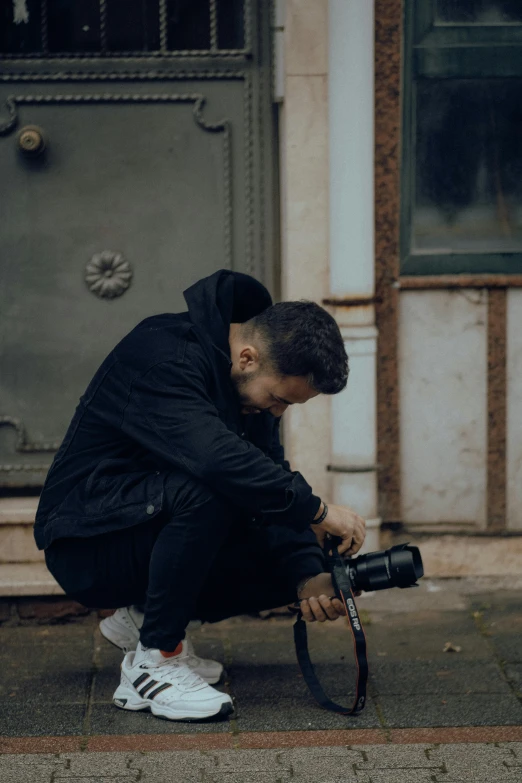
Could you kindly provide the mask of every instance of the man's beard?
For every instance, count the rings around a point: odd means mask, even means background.
[[[242,412],[247,413],[256,413],[262,410],[253,404],[248,392],[250,385],[259,375],[259,370],[254,371],[256,372],[250,374],[247,379],[242,373],[232,379],[237,392]]]

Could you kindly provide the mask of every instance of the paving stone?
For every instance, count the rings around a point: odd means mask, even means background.
[[[504,669],[506,677],[515,689],[522,692],[522,664],[506,664]]]
[[[193,643],[197,655],[204,658],[210,658],[218,661],[223,664],[225,660],[225,655],[223,645],[223,640],[217,636],[212,634],[212,630],[207,630],[204,625],[199,631],[190,632],[190,637]]]
[[[178,780],[177,776],[178,772],[176,767],[166,770],[155,770],[151,772],[145,772],[139,779],[139,783],[173,783],[173,780]],[[198,771],[190,772],[184,771],[181,779],[181,783],[202,783],[203,779],[203,773]]]
[[[26,783],[26,781],[38,783],[50,780],[52,775],[59,771],[65,769],[66,761],[58,758],[57,756],[50,754],[0,754],[0,781],[3,783]]]
[[[110,775],[108,776],[76,776],[67,778],[68,783],[128,783],[139,779],[135,777],[123,776],[114,776]]]
[[[500,659],[509,663],[522,663],[522,602],[519,593],[506,591],[499,591],[498,593],[494,593],[475,596],[473,602],[473,610],[480,613],[480,625]]]
[[[63,703],[56,707],[48,702],[23,704],[19,702],[13,703],[3,702],[0,714],[0,734],[7,737],[28,736],[76,736],[81,734],[86,706],[82,704],[73,705]]]
[[[59,624],[14,626],[2,626],[2,655],[5,651],[5,648],[13,646],[28,650],[36,645],[43,649],[49,649],[58,646],[86,646],[92,650],[94,626],[90,617],[82,618],[77,622],[63,625]]]
[[[504,765],[515,760],[513,754],[506,748],[502,748],[492,744],[485,745],[481,744],[445,744],[429,749],[427,753],[429,759],[439,765],[445,765],[449,775],[458,771],[484,770],[485,767],[502,770]]]
[[[314,755],[308,754],[303,758],[294,758],[292,765],[293,778],[312,783],[326,783],[329,781],[337,779],[341,780],[352,777],[356,779],[359,771],[354,764],[363,760],[362,755],[352,752],[352,755],[340,756],[328,756],[323,753],[321,749],[315,749]]]
[[[297,665],[293,633],[293,618],[264,621],[265,627],[261,622],[249,623],[245,629],[234,627],[227,631],[226,635],[230,645],[230,653],[233,665],[246,666],[272,664]],[[314,623],[307,626],[309,651],[314,663],[336,663],[344,660],[349,661],[353,659],[353,642],[344,617],[335,622],[329,623]]]
[[[0,649],[0,696],[1,700],[31,702],[35,701],[66,702],[82,702],[86,697],[92,671],[92,639],[88,643],[76,644],[52,644],[40,643],[40,630],[51,630],[52,626],[44,629],[36,628],[31,629],[36,635],[36,642],[32,644],[3,644],[6,635],[12,640],[12,635],[2,628],[2,645]]]
[[[167,751],[134,753],[130,755],[126,754],[128,762],[129,769],[136,769],[145,773],[149,773],[158,770],[166,770],[171,772],[175,768],[184,773],[196,770],[216,769],[218,763],[216,757],[217,751],[205,752],[197,750],[191,751],[177,750],[175,751]],[[231,753],[236,753],[236,751],[228,751]]]
[[[442,766],[442,762],[434,761],[429,757],[428,752],[432,745],[393,745],[359,746],[358,750],[366,757],[355,763],[356,770],[370,770],[404,768],[437,768]]]
[[[370,698],[362,715],[355,718],[346,717],[321,709],[313,699],[296,665],[290,666],[265,665],[254,667],[230,667],[231,687],[237,703],[237,723],[241,731],[277,731],[338,728],[364,728],[381,726],[373,703]],[[317,672],[326,690],[333,699],[338,698],[344,703],[350,703],[353,699],[353,671],[341,665],[335,670],[325,670],[318,665]],[[337,685],[337,690],[331,688],[332,684]]]
[[[260,771],[272,771],[276,772],[284,770],[289,771],[291,766],[280,750],[264,749],[256,749],[244,750],[238,749],[231,751],[213,751],[212,755],[216,763],[216,772],[230,773],[235,772]]]
[[[356,749],[351,749],[345,746],[337,747],[299,747],[282,751],[279,758],[285,768],[290,763],[292,772],[292,781],[296,780],[302,783],[369,783],[369,774],[364,771],[355,771],[356,763],[364,760],[363,753]]]
[[[90,719],[90,735],[101,735],[114,734],[118,735],[139,734],[170,734],[222,733],[230,730],[230,725],[227,719],[192,722],[188,721],[173,721],[161,719],[154,716],[149,712],[142,711],[134,712],[119,709],[111,704],[93,704]]]
[[[419,661],[400,661],[383,658],[370,660],[370,677],[374,687],[379,694],[395,694],[403,696],[413,696],[421,693],[439,695],[444,698],[445,694],[488,693],[498,693],[511,694],[511,688],[504,678],[500,667],[495,663],[487,660],[471,661],[458,659],[457,654],[453,655],[448,654],[445,660]]]
[[[53,774],[51,770],[41,770],[29,769],[22,772],[19,770],[12,771],[8,770],[2,770],[0,767],[0,780],[4,783],[31,783],[52,783],[53,779]]]
[[[491,639],[491,643],[499,659],[504,662],[522,664],[522,635],[516,634],[492,634]]]
[[[104,650],[103,654],[97,653],[97,666],[93,684],[93,692],[92,694],[93,702],[111,703],[114,692],[118,686],[120,681],[120,666],[123,659],[123,652],[112,646],[110,650]]]
[[[442,651],[447,640],[460,647],[459,659],[491,659],[491,652],[486,640],[479,632],[470,614],[462,612],[432,612],[417,612],[380,616],[378,620],[366,626],[369,656],[384,654],[390,659],[409,660],[440,660],[446,662],[449,654]]]
[[[138,771],[140,783],[170,783],[174,780],[184,783],[201,783],[204,770],[214,771],[217,763],[213,753],[206,753],[199,751],[168,751],[148,753],[133,754],[129,763],[129,769]]]
[[[332,763],[336,763],[341,767],[351,766],[365,759],[363,752],[358,746],[353,748],[343,745],[341,746],[330,746],[312,747],[304,746],[286,749],[282,751],[278,751],[281,763],[285,766],[289,764],[294,767],[306,765],[310,760],[323,759],[332,760]]]
[[[520,783],[521,777],[519,771],[515,772],[500,768],[497,770],[480,770],[475,768],[470,771],[459,771],[455,773],[446,773],[444,774],[438,773],[431,779],[436,783]]]
[[[421,696],[399,698],[389,695],[379,695],[379,704],[383,711],[386,724],[391,728],[426,727],[519,725],[522,723],[522,706],[514,695],[497,695],[475,694],[454,696],[449,694],[441,698],[429,694]]]
[[[295,651],[293,647],[288,645],[286,641],[282,644],[269,638],[264,642],[257,644],[232,642],[232,656],[233,662],[228,666],[230,673],[235,666],[251,668],[268,665],[285,665],[290,666],[297,665]]]
[[[477,592],[471,598],[471,606],[474,611],[480,611],[489,619],[493,622],[506,615],[522,617],[522,607],[520,594],[519,590],[498,589],[487,592]]]
[[[337,774],[331,773],[326,776],[319,776],[315,773],[311,775],[305,771],[291,778],[292,783],[295,781],[298,783],[370,783],[370,778],[367,773],[362,772],[357,774],[346,770],[337,770]]]
[[[93,776],[128,776],[128,780],[135,780],[138,774],[138,769],[130,770],[129,766],[131,759],[128,753],[102,752],[94,753],[78,753],[60,754],[60,760],[67,762],[67,768],[56,771],[56,779],[64,779],[74,777]]]
[[[237,773],[204,772],[202,779],[205,783],[246,783],[247,780],[250,783],[285,783],[290,780],[289,773],[282,771],[278,772],[260,771],[247,772],[249,778],[245,778],[245,773],[241,772]]]
[[[83,702],[86,698],[91,677],[92,653],[89,647],[71,647],[59,646],[43,649],[39,644],[29,648],[5,647],[0,654],[0,697],[4,705],[13,702],[33,703],[38,702],[60,703],[64,702],[73,703]]]
[[[498,746],[508,750],[516,760],[522,761],[522,742],[509,742],[507,743],[498,743]]]
[[[410,770],[381,770],[370,773],[369,778],[369,783],[433,783],[434,779],[433,772],[422,769]]]

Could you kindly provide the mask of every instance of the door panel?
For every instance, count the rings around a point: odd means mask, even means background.
[[[265,192],[271,181],[265,168],[272,160],[271,140],[264,130],[270,97],[262,93],[260,53],[249,64],[245,59],[226,69],[213,63],[209,69],[179,67],[171,61],[167,70],[128,70],[129,63],[117,67],[80,61],[72,72],[52,71],[52,58],[44,64],[48,72],[28,72],[27,63],[8,62],[0,80],[0,126],[0,280],[0,464],[0,486],[40,485],[83,391],[96,368],[118,340],[141,319],[157,312],[184,310],[183,288],[223,266],[253,273],[271,287],[270,265],[266,264],[270,219]],[[45,152],[35,156],[20,135],[26,129],[45,138]]]

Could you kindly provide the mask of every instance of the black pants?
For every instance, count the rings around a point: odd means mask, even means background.
[[[67,595],[88,607],[112,608],[145,603],[145,617],[140,637],[144,646],[172,651],[184,636],[185,628],[192,618],[211,622],[240,614],[280,606],[296,600],[296,586],[300,578],[322,572],[323,568],[322,555],[312,532],[298,533],[279,526],[260,527],[245,513],[191,478],[173,473],[166,477],[164,508],[160,515],[141,524],[91,537],[57,539],[46,551],[47,566]]]

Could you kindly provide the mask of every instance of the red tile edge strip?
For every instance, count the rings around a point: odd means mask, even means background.
[[[353,730],[327,730],[305,731],[271,732],[240,732],[236,737],[236,746],[243,749],[262,748],[277,748],[335,746],[361,744],[385,744],[387,740],[387,733],[381,729],[355,729]]]
[[[242,732],[236,735],[207,733],[187,734],[100,735],[88,737],[0,737],[0,754],[14,754],[60,753],[85,751],[92,752],[128,752],[182,750],[214,750],[238,748],[249,749],[336,746],[345,745],[404,744],[444,744],[509,742],[522,741],[522,726],[488,726],[482,727],[413,728],[384,730],[377,729],[307,731],[269,732]]]
[[[392,729],[389,733],[389,741],[394,744],[438,743],[443,744],[513,742],[522,742],[522,726],[513,725],[507,726],[459,727],[451,727],[404,729]]]

